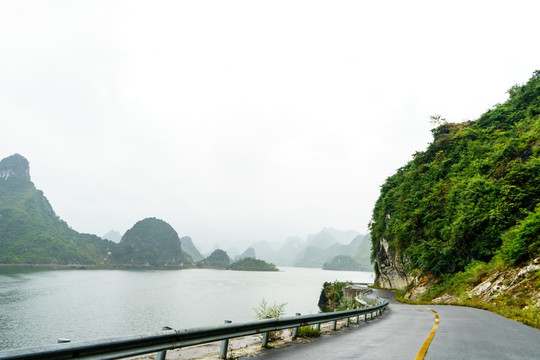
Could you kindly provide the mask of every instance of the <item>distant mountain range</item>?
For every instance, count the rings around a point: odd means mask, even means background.
[[[70,228],[67,223],[57,216],[42,191],[37,190],[30,177],[29,163],[22,155],[15,154],[0,161],[0,264],[41,264],[62,265],[75,264],[79,265],[156,267],[177,266],[189,266],[194,263],[206,264],[210,266],[228,266],[230,259],[226,252],[214,252],[205,259],[193,243],[192,239],[187,236],[180,238],[174,229],[164,221],[156,218],[147,218],[138,222],[122,236],[119,232],[112,230],[101,237],[89,234],[81,234]],[[324,263],[331,261],[335,256],[344,255],[352,257],[362,269],[371,270],[369,262],[369,248],[365,249],[369,241],[369,237],[352,230],[342,231],[330,228],[325,228],[318,233],[309,235],[305,241],[298,237],[289,237],[283,243],[262,241],[254,243],[242,253],[234,248],[229,249],[235,261],[249,258],[262,260],[282,266],[322,267]]]
[[[21,155],[15,154],[0,161],[0,264],[94,265],[103,266],[180,266],[192,264],[192,256],[182,251],[180,240],[175,230],[162,220],[150,218],[139,221],[121,237],[118,243],[89,234],[81,234],[71,228],[57,216],[42,191],[38,190],[31,181],[28,161]],[[118,242],[118,233],[110,232],[106,236]]]
[[[112,230],[101,236],[102,239],[109,240],[113,242],[118,243],[121,241],[122,235],[122,234],[117,231],[113,230]]]
[[[274,263],[279,266],[313,267],[322,268],[325,262],[330,262],[335,256],[342,255],[350,256],[358,265],[357,267],[370,272],[373,268],[370,261],[371,244],[369,235],[362,235],[357,232],[352,230],[346,231],[342,231],[330,228],[325,228],[318,233],[309,235],[305,241],[298,237],[288,237],[276,251],[276,245],[266,241],[262,241],[254,243],[250,246],[260,259]]]

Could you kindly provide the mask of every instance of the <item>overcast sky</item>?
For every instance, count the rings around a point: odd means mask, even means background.
[[[30,161],[32,181],[47,196],[57,214],[77,231],[102,235],[113,229],[123,233],[144,217],[158,217],[170,223],[181,236],[189,235],[204,252],[216,244],[242,247],[259,240],[282,241],[290,235],[304,236],[328,227],[365,233],[382,183],[431,141],[429,115],[440,114],[452,123],[474,119],[507,97],[506,91],[515,84],[524,83],[540,65],[540,1],[224,1],[0,1],[0,7],[0,159],[18,152]]]

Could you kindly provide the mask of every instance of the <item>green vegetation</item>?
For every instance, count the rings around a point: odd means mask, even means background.
[[[28,161],[20,155],[16,154],[0,161],[0,264],[30,264],[115,266],[155,266],[191,264],[191,257],[182,251],[178,236],[172,227],[163,221],[156,219],[146,219],[139,222],[123,236],[120,245],[89,234],[81,234],[72,229],[56,215],[52,207],[42,192],[38,190],[30,180],[29,165]]]
[[[315,326],[311,325],[312,326],[302,326],[298,328],[297,338],[298,337],[309,338],[313,338],[318,337],[321,335],[321,331],[317,330]]]
[[[348,308],[353,308],[357,306],[353,299],[345,300],[343,289],[351,282],[341,282],[337,281],[331,282],[324,282],[323,287],[318,304],[319,307],[322,312],[330,312],[336,310],[345,310]]]
[[[270,318],[275,318],[277,319],[282,317],[285,313],[285,309],[286,303],[281,303],[279,304],[274,302],[274,305],[269,305],[265,299],[263,298],[260,304],[257,308],[253,308],[255,315],[258,320],[262,320]],[[269,340],[275,340],[281,338],[281,331],[274,331],[269,333]]]
[[[265,262],[265,261],[257,259],[251,257],[247,257],[242,259],[231,264],[228,269],[234,270],[251,271],[279,271],[274,264]]]
[[[209,256],[205,259],[197,263],[198,267],[210,268],[225,269],[230,265],[230,259],[227,253],[221,249],[217,249]]]
[[[147,218],[137,222],[131,229],[126,232],[122,238],[114,258],[118,262],[125,264],[136,265],[162,266],[191,264],[192,260],[190,256],[182,251],[180,240],[177,233],[169,224],[162,220],[154,218]]]
[[[435,299],[443,295],[451,298],[445,303],[481,308],[540,329],[540,309],[536,302],[540,287],[540,271],[533,272],[526,275],[524,280],[517,282],[506,291],[493,294],[487,301],[476,295],[472,295],[467,291],[485,281],[491,274],[500,274],[502,279],[505,272],[511,274],[510,278],[515,278],[515,273],[503,262],[497,258],[489,263],[473,262],[463,271],[452,274],[446,274],[440,277],[437,282],[417,299],[413,301],[409,300],[405,296],[409,289],[396,292],[396,299],[402,302],[418,304],[430,304]],[[507,274],[506,279],[501,282],[500,286],[508,286],[510,281]]]
[[[106,264],[109,260],[109,252],[115,250],[116,244],[103,240],[96,236],[87,234],[81,234],[73,230],[62,220],[56,215],[48,201],[41,191],[37,190],[30,180],[28,161],[20,155],[16,154],[0,161],[0,264]]]
[[[365,270],[362,265],[355,261],[351,256],[343,255],[339,255],[334,257],[331,261],[323,264],[323,270],[341,270],[360,271]]]
[[[535,271],[537,265],[525,266],[540,255],[540,71],[536,71],[527,84],[509,89],[509,100],[496,106],[481,116],[478,120],[457,124],[448,123],[438,115],[431,118],[439,127],[432,130],[434,139],[425,151],[414,154],[414,159],[386,180],[373,212],[372,231],[372,260],[384,260],[379,247],[385,240],[414,282],[395,295],[401,301],[419,303],[440,302],[484,308],[540,329],[540,308],[538,302],[540,294],[540,271]]]
[[[420,273],[441,276],[465,271],[478,262],[489,263],[497,253],[506,264],[517,265],[537,257],[540,253],[540,71],[536,71],[528,83],[522,86],[515,86],[509,90],[509,100],[496,106],[481,116],[478,120],[456,124],[444,122],[432,131],[435,138],[425,151],[414,154],[413,159],[388,179],[381,189],[381,193],[373,211],[373,218],[370,227],[372,235],[372,261],[376,258],[382,238],[400,255],[409,273],[417,269]]]

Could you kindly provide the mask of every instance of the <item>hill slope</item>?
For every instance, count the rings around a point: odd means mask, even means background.
[[[118,257],[125,263],[129,263],[135,265],[144,265],[159,266],[188,264],[192,263],[192,257],[182,251],[180,240],[177,233],[169,224],[162,220],[154,218],[146,218],[138,222],[124,234],[119,245]]]
[[[437,277],[462,271],[479,262],[489,262],[496,255],[509,265],[518,265],[540,255],[540,71],[536,71],[527,84],[510,88],[509,100],[494,107],[477,120],[458,124],[444,123],[433,130],[434,140],[425,151],[416,153],[411,161],[388,178],[375,205],[371,226],[372,238],[372,257],[376,264],[376,281],[384,287],[405,288],[417,275],[430,274]]]
[[[184,252],[191,256],[193,262],[197,262],[203,259],[204,258],[203,256],[195,246],[191,238],[187,236],[183,236],[185,237],[180,238],[181,247]]]
[[[36,189],[30,178],[29,162],[22,156],[15,154],[0,161],[0,264],[101,265],[99,266],[144,265],[158,266],[192,264],[191,257],[182,251],[180,240],[176,232],[169,224],[157,219],[146,219],[139,222],[123,236],[119,244],[88,234],[80,234],[72,229],[57,216],[42,191]],[[183,238],[187,245],[196,255],[197,251],[189,238]]]
[[[114,249],[115,244],[93,235],[81,234],[73,230],[56,215],[49,202],[40,190],[36,189],[30,178],[29,163],[22,155],[15,154],[0,161],[0,263],[9,264],[99,264],[108,263],[108,251]]]

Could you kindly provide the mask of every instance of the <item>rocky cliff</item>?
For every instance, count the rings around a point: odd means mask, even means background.
[[[411,277],[405,269],[404,263],[406,263],[406,257],[402,254],[400,254],[392,248],[383,237],[379,242],[376,257],[376,274],[375,283],[376,283],[385,288],[403,289],[412,281]]]
[[[0,161],[0,179],[8,180],[11,177],[16,177],[20,178],[24,180],[30,181],[30,176],[29,163],[27,159],[22,156],[18,154],[15,154],[6,158],[5,158]]]

